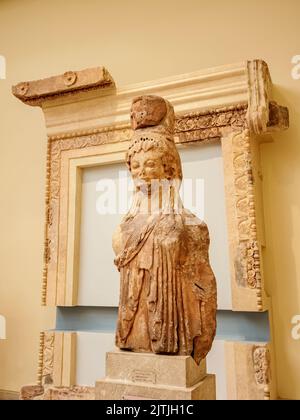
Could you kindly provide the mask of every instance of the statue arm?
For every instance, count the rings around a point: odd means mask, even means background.
[[[207,301],[216,297],[216,281],[209,259],[209,247],[210,241],[208,228],[206,224],[198,219],[194,215],[193,222],[195,223],[188,225],[189,236],[188,253],[189,257],[187,262],[189,273],[189,277],[194,286],[194,290],[198,297],[203,301]]]
[[[113,235],[112,241],[112,245],[115,255],[117,255],[121,252],[122,248],[122,238],[121,225],[118,225]]]

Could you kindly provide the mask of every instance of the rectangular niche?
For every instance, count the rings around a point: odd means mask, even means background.
[[[114,253],[112,249],[112,237],[114,230],[129,207],[132,188],[130,176],[123,162],[82,168],[81,215],[79,263],[78,306],[118,306],[119,294],[119,274],[114,264]],[[191,145],[179,148],[182,161],[184,180],[181,190],[182,196],[185,206],[206,222],[209,228],[211,241],[210,252],[210,259],[218,284],[218,309],[231,309],[231,286],[229,268],[229,261],[225,206],[223,166],[221,146],[219,142],[207,144]]]

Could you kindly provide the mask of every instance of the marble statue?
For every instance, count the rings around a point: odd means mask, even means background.
[[[120,273],[120,298],[116,340],[116,346],[123,350],[173,355],[191,355],[198,364],[207,354],[211,348],[216,331],[216,316],[217,300],[216,281],[209,262],[209,233],[206,224],[184,208],[179,195],[179,190],[182,177],[181,161],[174,140],[174,109],[168,101],[158,96],[142,96],[134,99],[131,111],[131,122],[134,133],[126,155],[126,162],[134,183],[135,189],[132,206],[113,235],[113,247],[116,255],[115,263]]]

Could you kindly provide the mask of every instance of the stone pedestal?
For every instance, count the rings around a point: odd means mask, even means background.
[[[121,350],[107,353],[106,358],[106,377],[96,382],[95,397],[99,400],[117,400],[144,399],[167,400],[216,400],[215,376],[206,374],[206,360],[202,361],[198,367],[193,358],[189,356],[176,356],[158,355],[150,353],[134,353]]]

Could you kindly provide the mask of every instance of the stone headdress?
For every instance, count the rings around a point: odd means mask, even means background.
[[[136,97],[133,101],[131,111],[131,122],[134,133],[126,155],[126,164],[131,171],[131,157],[142,150],[147,151],[154,148],[158,151],[165,167],[165,171],[166,179],[182,179],[182,171],[180,158],[174,140],[174,130],[175,116],[173,106],[166,100],[160,97],[152,95]]]

